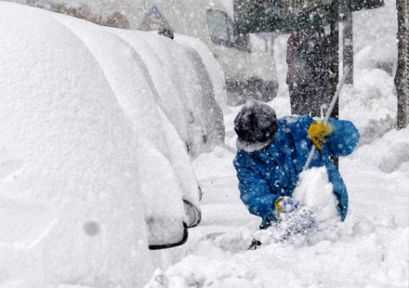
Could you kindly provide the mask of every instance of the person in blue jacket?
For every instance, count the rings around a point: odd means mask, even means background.
[[[348,195],[344,181],[329,156],[338,157],[350,154],[359,141],[359,133],[357,129],[350,121],[331,119],[326,124],[309,116],[291,116],[277,119],[274,109],[267,105],[254,101],[244,105],[234,120],[234,128],[237,135],[237,153],[233,163],[237,172],[239,183],[240,197],[250,212],[262,218],[261,229],[271,226],[272,221],[279,221],[279,214],[290,212],[297,208],[298,202],[291,197],[297,183],[299,175],[302,171],[313,144],[317,149],[309,167],[319,167],[323,166],[327,168],[329,180],[333,186],[333,191],[338,201],[337,209],[341,222],[345,219],[348,209]]]

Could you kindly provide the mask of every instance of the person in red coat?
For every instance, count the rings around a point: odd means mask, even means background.
[[[321,106],[330,102],[330,95],[326,95],[329,76],[330,55],[329,54],[329,38],[324,32],[324,28],[316,27],[297,31],[292,33],[289,37],[287,43],[287,59],[288,69],[286,81],[289,87],[291,109],[291,113],[295,115],[303,115],[320,116]]]

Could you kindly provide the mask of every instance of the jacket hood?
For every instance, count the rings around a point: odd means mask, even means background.
[[[238,139],[237,138],[236,145],[238,150],[243,150],[248,153],[259,151],[265,148],[273,142],[274,138],[273,136],[273,139],[269,140],[270,141],[255,143],[251,143]]]

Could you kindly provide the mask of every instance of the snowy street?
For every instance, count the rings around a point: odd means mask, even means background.
[[[361,146],[352,156],[341,160],[340,168],[349,191],[350,199],[350,210],[346,221],[317,235],[282,243],[272,243],[253,251],[246,250],[260,221],[249,214],[240,200],[232,164],[233,154],[219,147],[212,153],[203,155],[194,162],[197,174],[203,189],[203,200],[202,204],[203,216],[202,224],[194,230],[186,246],[180,248],[176,255],[184,255],[183,259],[163,272],[159,272],[147,287],[336,287],[407,287],[408,282],[409,200],[407,192],[409,185],[409,161],[407,149],[400,149],[397,155],[386,147],[390,145],[409,147],[409,129],[398,133],[393,130],[373,143]],[[394,168],[385,172],[384,164]]]
[[[339,120],[321,121],[316,117],[293,115],[294,86],[289,81],[288,36],[285,32],[236,34],[234,0],[185,1],[181,0],[14,0],[0,2],[0,135],[0,288],[353,288],[409,288],[409,127],[397,130],[398,99],[394,79],[397,64],[395,0],[385,0],[384,6],[353,12],[353,83],[342,85],[339,96]],[[348,195],[339,192],[334,173],[338,173],[330,159],[339,156],[339,167]],[[247,114],[243,121],[254,121],[240,127],[235,117],[248,108],[258,107],[262,117]],[[304,158],[317,140],[314,164],[303,169]],[[310,52],[321,57],[307,37]],[[327,24],[322,30],[323,39],[330,34]],[[320,87],[315,81],[309,81],[317,93]],[[330,74],[330,69],[320,67],[319,72]],[[269,226],[260,230],[261,219]],[[247,151],[246,141],[256,149]],[[251,136],[244,140],[238,131]],[[260,101],[243,101],[253,97]],[[344,62],[340,56],[340,72]]]
[[[235,155],[219,146],[213,152],[199,156],[194,162],[195,171],[203,189],[202,211],[203,215],[202,224],[194,230],[188,243],[175,252],[177,263],[157,273],[146,287],[152,288],[167,287],[289,287],[293,288],[304,287],[324,288],[331,287],[403,288],[409,286],[409,128],[397,131],[392,127],[396,105],[396,97],[393,91],[393,78],[382,70],[371,67],[371,61],[364,51],[355,58],[360,68],[355,71],[355,87],[345,86],[340,97],[340,118],[352,120],[360,128],[361,138],[359,146],[351,156],[340,158],[340,170],[347,187],[350,201],[349,212],[346,221],[310,237],[299,238],[283,243],[271,243],[256,250],[247,250],[260,222],[259,218],[249,214],[240,200],[232,161]],[[289,115],[289,105],[284,76],[281,76],[279,96],[269,103],[280,116]],[[231,108],[230,113],[225,114],[226,143],[234,148],[236,139],[233,129],[233,120],[240,108]],[[277,42],[277,65],[278,75],[285,75],[286,66],[284,56],[285,39],[279,38]],[[356,20],[357,30],[371,23],[374,30],[387,31],[391,26],[378,26],[366,20],[363,12]],[[357,32],[357,46],[364,46],[374,34]],[[377,58],[389,59],[390,49],[378,50]]]

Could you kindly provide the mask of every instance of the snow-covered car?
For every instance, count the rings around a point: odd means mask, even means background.
[[[66,285],[79,285],[97,287],[141,287],[152,273],[154,266],[149,249],[169,247],[183,243],[187,236],[187,228],[197,225],[200,220],[200,191],[190,163],[190,156],[201,152],[222,141],[225,135],[221,110],[209,88],[212,84],[212,77],[202,78],[206,70],[199,53],[154,33],[127,31],[104,27],[74,18],[12,3],[0,2],[0,32],[3,38],[0,44],[1,81],[0,88],[0,261],[1,287],[60,287]]]

